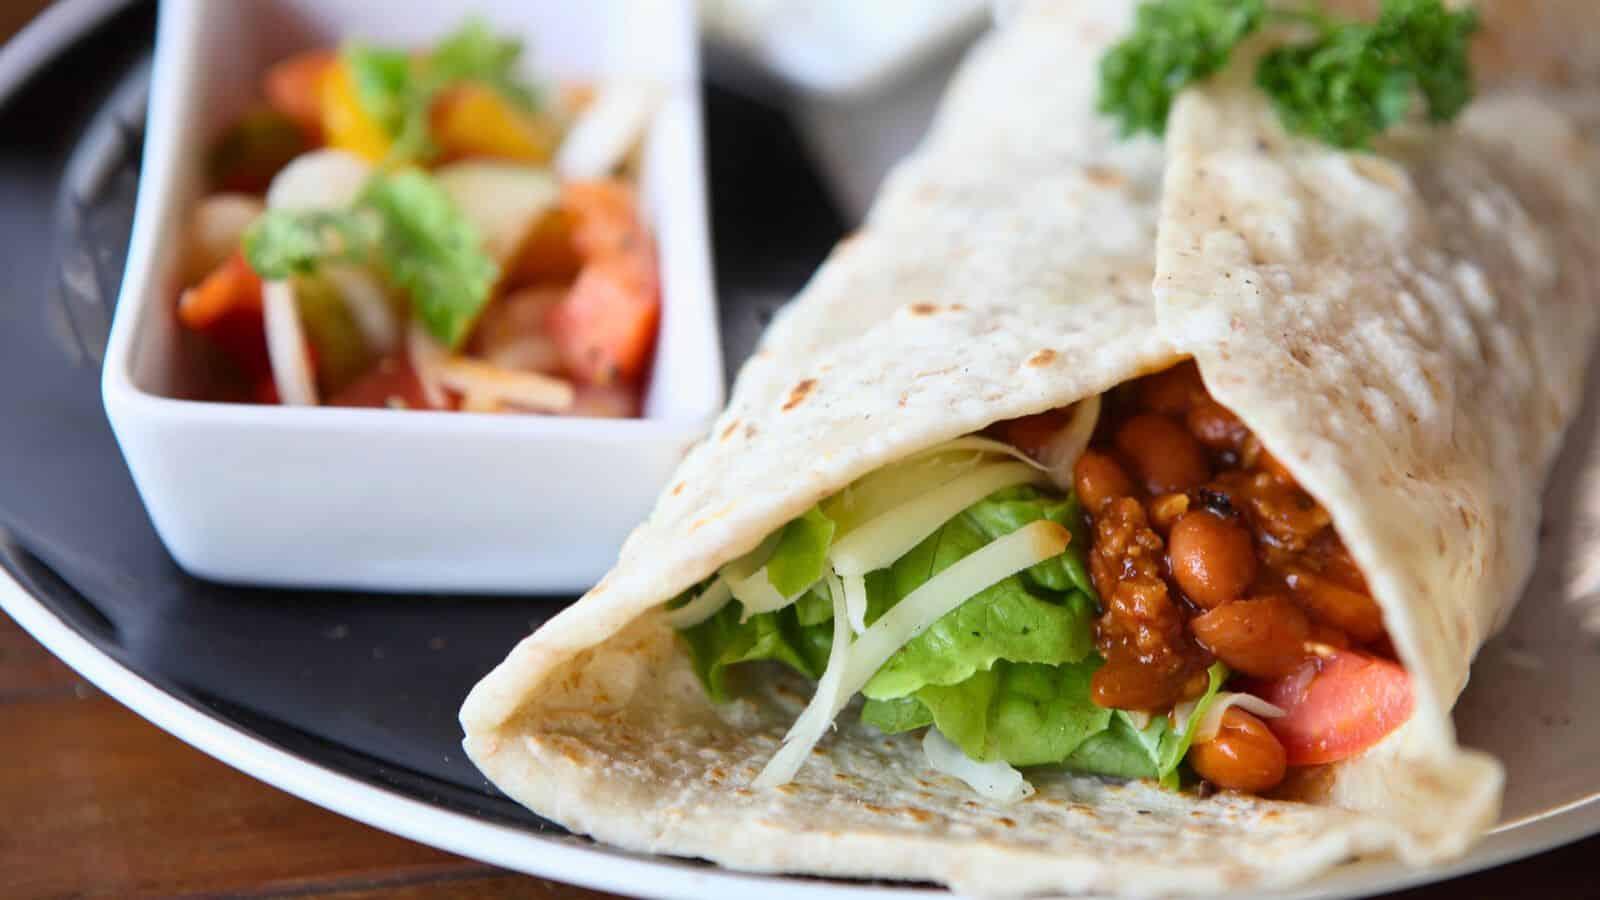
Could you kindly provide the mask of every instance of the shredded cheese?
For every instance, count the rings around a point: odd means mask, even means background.
[[[937,771],[960,779],[984,798],[1003,805],[1015,803],[1033,794],[1034,789],[1014,767],[1003,761],[980,762],[972,759],[934,727],[929,727],[924,738],[923,749],[929,766]]]
[[[506,369],[475,359],[452,356],[440,360],[437,365],[437,378],[443,386],[464,394],[475,394],[482,398],[491,398],[516,407],[545,412],[560,412],[570,409],[575,399],[575,390],[570,382],[538,373]]]
[[[1243,710],[1265,718],[1278,718],[1287,714],[1284,710],[1262,699],[1248,693],[1219,692],[1205,714],[1196,724],[1192,746],[1207,743],[1215,739],[1220,730],[1225,712],[1230,708],[1236,706]]]
[[[1044,466],[1056,486],[1063,490],[1071,490],[1074,485],[1073,469],[1076,463],[1088,446],[1099,418],[1102,400],[1096,395],[1084,399],[1075,404],[1069,421],[1048,442],[1042,452]]]
[[[685,629],[701,623],[717,613],[733,599],[733,595],[725,578],[718,577],[697,597],[678,609],[668,611],[665,617],[668,624],[675,629]]]
[[[419,321],[413,321],[407,333],[407,350],[413,369],[417,376],[423,397],[431,408],[442,409],[447,407],[448,401],[440,376],[440,367],[446,352],[425,330]]]
[[[756,780],[755,786],[770,787],[790,781],[816,742],[849,701],[899,648],[914,639],[939,619],[986,588],[1026,568],[1063,552],[1071,538],[1066,528],[1051,520],[1037,520],[976,550],[916,588],[860,635],[844,653],[840,648],[850,639],[842,587],[835,578],[828,579],[834,594],[834,645],[817,691],[783,745]]]
[[[848,668],[847,661],[851,646],[843,588],[836,576],[826,578],[833,603],[833,636],[828,661],[811,702],[786,735],[782,746],[752,783],[757,788],[776,787],[789,782],[795,777],[811,750],[821,739],[838,713],[824,714],[824,710],[841,709],[855,691],[842,684]]]
[[[849,623],[853,632],[859,636],[867,628],[865,620],[868,602],[864,576],[845,576],[841,579],[844,591]]]
[[[1044,480],[1041,473],[1029,465],[1009,462],[986,465],[883,513],[836,540],[830,553],[834,570],[841,575],[862,575],[891,564],[968,507],[1000,489]]]

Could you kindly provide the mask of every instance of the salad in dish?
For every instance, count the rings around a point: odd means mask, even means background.
[[[200,340],[213,385],[206,399],[303,406],[319,405],[615,417],[637,416],[658,329],[661,302],[656,250],[635,186],[636,146],[651,117],[654,93],[642,84],[558,85],[526,76],[521,43],[473,20],[427,49],[405,50],[348,41],[339,47],[311,49],[272,65],[261,82],[262,101],[245,112],[215,143],[210,162],[213,191],[192,210],[177,320]]]
[[[864,695],[861,720],[887,733],[927,728],[923,746],[930,766],[961,778],[990,799],[1014,802],[1031,791],[1019,768],[1055,765],[1080,773],[1158,780],[1171,788],[1187,782],[1250,793],[1292,792],[1319,767],[1364,752],[1406,721],[1414,707],[1409,680],[1388,641],[1381,612],[1325,512],[1231,412],[1210,397],[1193,363],[1185,363],[1070,407],[997,424],[986,432],[940,445],[851,483],[673,602],[670,615],[712,700],[727,700],[729,668],[755,660],[776,660],[818,682],[811,702],[756,781],[768,787],[789,782],[854,694]]]

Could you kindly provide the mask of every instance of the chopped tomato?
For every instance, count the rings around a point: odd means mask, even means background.
[[[383,360],[327,400],[329,406],[422,409],[434,408],[427,401],[417,374],[404,357],[391,357]]]
[[[197,285],[184,292],[178,303],[178,317],[182,324],[208,338],[226,353],[248,379],[254,381],[270,373],[262,314],[262,283],[241,254],[236,252]]]
[[[545,325],[561,352],[563,362],[569,373],[588,384],[605,385],[618,380],[635,380],[643,374],[653,348],[661,306],[652,262],[643,263],[625,256],[614,256],[587,263],[565,299],[546,316]]]
[[[558,207],[544,215],[526,237],[510,263],[507,283],[515,286],[545,284],[553,282],[569,283],[576,277],[582,263],[572,238],[572,216]]]
[[[1290,765],[1303,766],[1335,762],[1367,750],[1409,719],[1415,704],[1409,676],[1398,664],[1347,650],[1307,662],[1293,674],[1262,684],[1258,692],[1266,701],[1287,711],[1285,716],[1268,721],[1271,729],[1284,745]]]
[[[620,181],[600,180],[568,183],[563,189],[562,209],[571,219],[571,241],[584,265],[566,298],[546,316],[545,327],[560,349],[565,367],[576,378],[588,384],[606,385],[618,380],[632,381],[642,376],[653,348],[660,315],[659,284],[653,245],[643,225],[632,190]]]
[[[563,186],[560,207],[572,220],[572,242],[580,255],[589,260],[619,252],[636,252],[639,244],[649,245],[649,236],[643,224],[633,190],[623,182],[609,179],[568,182]]]
[[[322,96],[324,79],[337,61],[337,53],[326,48],[302,52],[274,65],[268,71],[264,80],[264,93],[270,106],[299,126],[306,136],[314,142],[320,142],[323,124]]]

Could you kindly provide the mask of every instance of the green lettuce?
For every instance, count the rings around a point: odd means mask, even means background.
[[[1002,760],[1014,766],[1058,764],[1079,772],[1129,778],[1157,778],[1173,786],[1191,736],[1174,733],[1165,717],[1154,718],[1141,730],[1127,713],[1097,707],[1091,700],[1090,679],[1103,660],[1093,652],[1093,625],[1097,602],[1082,556],[1088,541],[1080,508],[1073,496],[1060,497],[1026,486],[1001,490],[963,511],[889,567],[866,576],[868,625],[935,575],[988,543],[1042,518],[1057,521],[1074,532],[1067,551],[996,583],[947,614],[895,653],[865,686],[862,720],[889,734],[934,726],[975,761]],[[681,631],[695,668],[713,701],[728,698],[727,669],[743,662],[772,659],[812,679],[820,677],[831,649],[833,605],[829,590],[819,582],[836,528],[831,519],[815,508],[781,530],[765,566],[773,586],[788,597],[810,586],[789,608],[742,619],[742,608],[736,600],[706,621]],[[1209,688],[1192,721],[1198,721],[1220,687],[1226,671],[1213,666]],[[674,601],[678,606],[705,588],[703,584]]]

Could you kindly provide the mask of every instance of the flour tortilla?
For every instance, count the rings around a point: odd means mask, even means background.
[[[842,244],[768,335],[739,378],[729,409],[683,464],[649,520],[625,544],[617,567],[589,594],[521,643],[472,693],[462,711],[468,754],[509,795],[565,827],[632,850],[699,857],[742,870],[935,881],[969,894],[1115,893],[1150,896],[1296,884],[1357,855],[1390,853],[1419,864],[1458,854],[1495,818],[1502,777],[1494,760],[1456,747],[1448,715],[1475,650],[1504,617],[1532,563],[1540,480],[1578,398],[1578,378],[1594,328],[1597,153],[1551,105],[1529,95],[1485,98],[1459,128],[1387,140],[1384,157],[1347,155],[1284,137],[1239,72],[1179,102],[1165,143],[1119,140],[1094,107],[1096,58],[1127,26],[1132,4],[1106,1],[1027,5],[964,66],[925,145],[895,172],[862,231]],[[997,807],[927,767],[916,737],[880,735],[847,710],[792,783],[770,792],[747,788],[809,697],[809,684],[772,667],[736,672],[738,701],[710,704],[659,607],[851,480],[919,450],[999,421],[1068,404],[1193,354],[1208,384],[1326,506],[1370,581],[1419,694],[1413,721],[1361,759],[1339,766],[1321,804],[1189,795],[1042,770],[1028,773],[1038,793],[1017,805]]]

